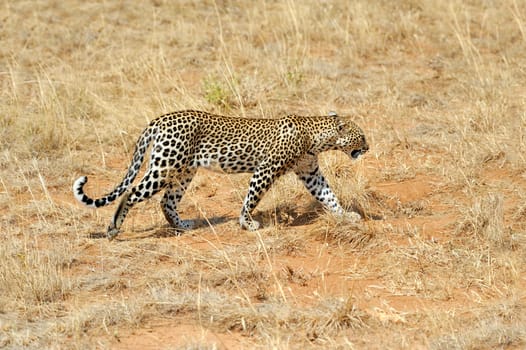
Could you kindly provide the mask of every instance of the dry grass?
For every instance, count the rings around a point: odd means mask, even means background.
[[[4,2],[0,14],[0,206],[0,348],[158,348],[206,349],[239,348],[397,348],[466,349],[520,348],[526,345],[525,289],[526,285],[526,157],[526,5],[521,1],[505,0],[497,4],[481,1],[370,1],[184,2],[156,1],[91,3],[72,0]],[[266,228],[252,234],[239,230],[237,218],[249,176],[200,172],[181,204],[181,215],[199,221],[198,229],[177,237],[165,224],[155,199],[137,206],[130,215],[118,240],[110,243],[101,238],[114,207],[90,211],[76,204],[69,190],[73,179],[82,174],[91,175],[87,191],[97,196],[112,188],[121,178],[138,134],[148,121],[163,113],[188,107],[232,115],[272,117],[285,113],[318,114],[334,110],[350,116],[365,129],[372,149],[364,158],[354,163],[335,151],[321,157],[321,166],[343,205],[361,213],[366,219],[358,224],[324,213],[292,175],[282,178],[263,200],[256,214]]]

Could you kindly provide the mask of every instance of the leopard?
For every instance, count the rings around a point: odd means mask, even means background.
[[[343,151],[352,159],[356,159],[368,151],[369,147],[362,129],[348,117],[340,116],[334,112],[319,116],[284,115],[273,118],[253,118],[224,116],[196,110],[183,110],[162,115],[152,120],[136,141],[131,163],[122,181],[112,191],[100,198],[94,199],[88,196],[83,189],[88,180],[84,175],[75,180],[72,187],[75,198],[87,207],[97,208],[107,205],[122,197],[107,229],[106,236],[111,241],[118,235],[125,218],[133,206],[163,191],[163,196],[160,202],[162,211],[169,224],[179,232],[192,229],[195,223],[191,220],[182,220],[176,210],[198,167],[217,169],[226,173],[252,173],[239,218],[241,228],[250,231],[258,230],[262,225],[251,216],[255,208],[277,178],[291,171],[295,173],[313,197],[332,213],[341,214],[345,212],[320,169],[317,156],[323,152],[333,150]],[[149,163],[140,182],[132,187],[149,148]],[[361,219],[360,214],[353,212],[357,219]]]

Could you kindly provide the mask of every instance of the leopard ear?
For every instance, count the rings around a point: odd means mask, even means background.
[[[346,125],[340,118],[338,114],[334,111],[330,111],[328,114],[329,117],[332,117],[336,119],[337,123],[338,132],[340,132],[344,130],[346,126]]]
[[[338,132],[342,133],[343,132],[347,130],[348,129],[348,125],[343,120],[339,119],[338,120]]]

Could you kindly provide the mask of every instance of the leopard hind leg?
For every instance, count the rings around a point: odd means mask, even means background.
[[[115,213],[107,231],[107,238],[111,241],[118,235],[120,228],[126,216],[131,208],[136,204],[151,197],[163,189],[166,185],[165,177],[160,174],[164,173],[156,169],[149,169],[140,182],[124,195]]]
[[[167,188],[161,201],[161,206],[164,216],[171,226],[184,230],[187,230],[193,228],[194,224],[192,220],[181,220],[177,212],[177,207],[185,192],[188,186],[192,180],[196,172],[196,168],[187,168],[184,174],[180,175],[176,180],[170,182],[166,187]]]

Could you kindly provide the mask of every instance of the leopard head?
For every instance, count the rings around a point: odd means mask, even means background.
[[[354,159],[358,158],[369,150],[369,146],[366,140],[365,135],[361,128],[355,123],[349,119],[337,116],[333,111],[330,116],[337,118],[338,135],[335,141],[336,149],[340,150],[344,152]]]

